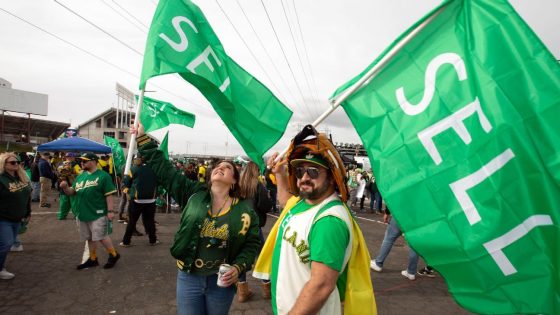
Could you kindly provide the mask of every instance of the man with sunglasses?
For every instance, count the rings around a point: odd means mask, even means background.
[[[78,270],[99,266],[96,251],[97,243],[101,243],[105,248],[109,255],[108,260],[104,267],[106,269],[112,268],[116,263],[120,257],[113,245],[110,235],[112,232],[112,220],[114,216],[112,195],[116,190],[109,174],[97,168],[97,164],[98,156],[92,153],[83,153],[80,158],[83,171],[76,179],[71,188],[66,181],[61,181],[60,186],[68,196],[73,196],[72,205],[74,208],[79,224],[80,237],[82,241],[87,241],[90,255],[88,259],[83,263],[77,266]]]
[[[271,231],[260,255],[253,275],[258,278],[271,280],[272,306],[275,314],[342,314],[341,301],[346,301],[344,308],[348,313],[375,314],[375,305],[369,270],[369,256],[366,245],[360,230],[345,203],[348,195],[344,165],[338,153],[328,138],[309,125],[292,140],[285,160],[275,164],[276,153],[268,161],[268,166],[276,177],[278,188],[278,199],[284,210]]]

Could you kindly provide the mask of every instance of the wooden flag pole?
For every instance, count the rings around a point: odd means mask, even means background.
[[[130,140],[128,150],[127,158],[125,166],[125,170],[122,178],[130,173],[132,159],[134,152],[136,148],[136,134],[130,134]],[[145,90],[146,86],[141,90],[136,111],[135,115],[134,124],[135,130],[138,130],[141,110],[143,102]]]

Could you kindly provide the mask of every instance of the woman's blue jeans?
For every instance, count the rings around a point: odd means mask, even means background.
[[[217,286],[217,274],[206,276],[195,275],[179,270],[177,278],[177,313],[180,315],[227,315],[236,292],[235,285],[225,288]]]
[[[5,263],[7,255],[11,247],[14,243],[17,236],[19,230],[20,222],[14,222],[0,219],[0,271],[5,267]]]

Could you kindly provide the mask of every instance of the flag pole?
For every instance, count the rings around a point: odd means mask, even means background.
[[[136,134],[131,134],[130,139],[128,150],[127,158],[125,166],[125,172],[124,170],[123,178],[130,173],[132,158],[134,151],[136,148]],[[144,86],[140,93],[139,99],[135,115],[134,124],[135,130],[138,130],[140,117],[140,114],[143,102],[146,86]]]
[[[337,98],[330,100],[331,106],[311,124],[316,128],[321,123],[350,96],[362,87],[362,86],[375,77],[382,68],[407,44],[438,15],[439,15],[446,6],[447,5],[443,5],[417,27],[408,34],[392,48],[388,52],[385,56],[362,77],[350,87],[342,92]],[[290,146],[288,146],[279,154],[275,160],[276,164],[287,152]]]

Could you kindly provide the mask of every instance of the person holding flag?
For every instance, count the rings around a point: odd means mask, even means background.
[[[345,203],[348,197],[344,164],[337,151],[325,134],[319,133],[309,124],[292,140],[286,159],[275,165],[276,153],[270,157],[267,163],[276,177],[278,188],[278,201],[285,207],[269,235],[258,259],[253,275],[258,278],[271,281],[272,305],[275,314],[342,314],[341,301],[345,301],[344,308],[345,314],[376,314],[376,308],[369,270],[369,254],[360,229],[351,214]]]
[[[227,314],[235,294],[235,284],[240,274],[251,269],[261,244],[259,236],[258,218],[250,200],[239,199],[239,184],[240,176],[232,161],[220,161],[212,170],[208,184],[190,180],[177,171],[171,162],[163,156],[162,151],[158,150],[156,143],[147,135],[143,134],[143,126],[139,124],[137,140],[138,151],[144,158],[147,165],[155,172],[159,184],[163,186],[183,209],[182,217],[170,251],[179,269],[177,277],[177,314]],[[229,270],[221,276],[220,282],[222,286],[218,286],[218,271],[223,264],[229,265]],[[136,134],[136,129],[132,126],[131,133]]]

